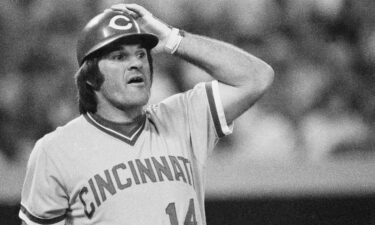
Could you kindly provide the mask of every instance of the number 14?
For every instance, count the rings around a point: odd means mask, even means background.
[[[194,203],[193,199],[190,199],[189,203],[189,207],[187,213],[185,217],[184,225],[196,225],[198,224],[196,220],[195,210]],[[171,203],[169,203],[165,210],[166,214],[170,215],[169,216],[170,221],[171,225],[179,225],[178,222],[176,211],[175,203],[173,202]]]

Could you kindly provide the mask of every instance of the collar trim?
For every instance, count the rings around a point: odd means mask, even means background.
[[[85,114],[84,115],[85,119],[91,124],[100,130],[132,146],[135,144],[138,138],[142,132],[145,125],[146,118],[141,124],[140,124],[138,128],[133,129],[129,135],[130,136],[128,136],[117,131],[109,127],[102,124],[98,121],[94,119],[92,115],[89,113]]]

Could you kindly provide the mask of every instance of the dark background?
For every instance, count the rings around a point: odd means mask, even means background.
[[[375,203],[375,195],[367,196],[329,196],[311,197],[289,198],[269,198],[226,200],[210,200],[206,202],[207,224],[226,225],[242,225],[246,224],[269,225],[344,225],[366,225],[375,224],[375,215],[374,211]],[[20,221],[17,216],[19,206],[0,206],[0,225],[19,225]]]

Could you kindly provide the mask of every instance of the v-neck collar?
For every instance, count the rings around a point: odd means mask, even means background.
[[[119,129],[118,126],[124,125],[125,126],[127,124],[122,124],[120,123],[118,124],[109,121],[106,123],[96,118],[91,114],[87,113],[83,115],[86,120],[91,124],[100,130],[132,146],[135,144],[138,138],[142,132],[145,125],[146,117],[146,115],[143,115],[139,120],[138,125],[131,130],[127,132],[125,132]],[[115,124],[111,126],[111,123]]]

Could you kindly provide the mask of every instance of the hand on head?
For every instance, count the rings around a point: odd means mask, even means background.
[[[149,15],[153,15],[150,12],[143,7],[139,5],[135,4],[118,4],[111,6],[112,11],[113,10],[117,10],[126,12],[132,16],[135,19]]]
[[[148,10],[141,6],[136,4],[116,4],[111,7],[112,10],[116,10],[125,12],[132,16],[137,22],[140,26],[143,31],[155,34],[159,38],[159,42],[157,46],[152,51],[157,52],[165,51],[165,46],[172,29],[172,28],[152,15]]]

